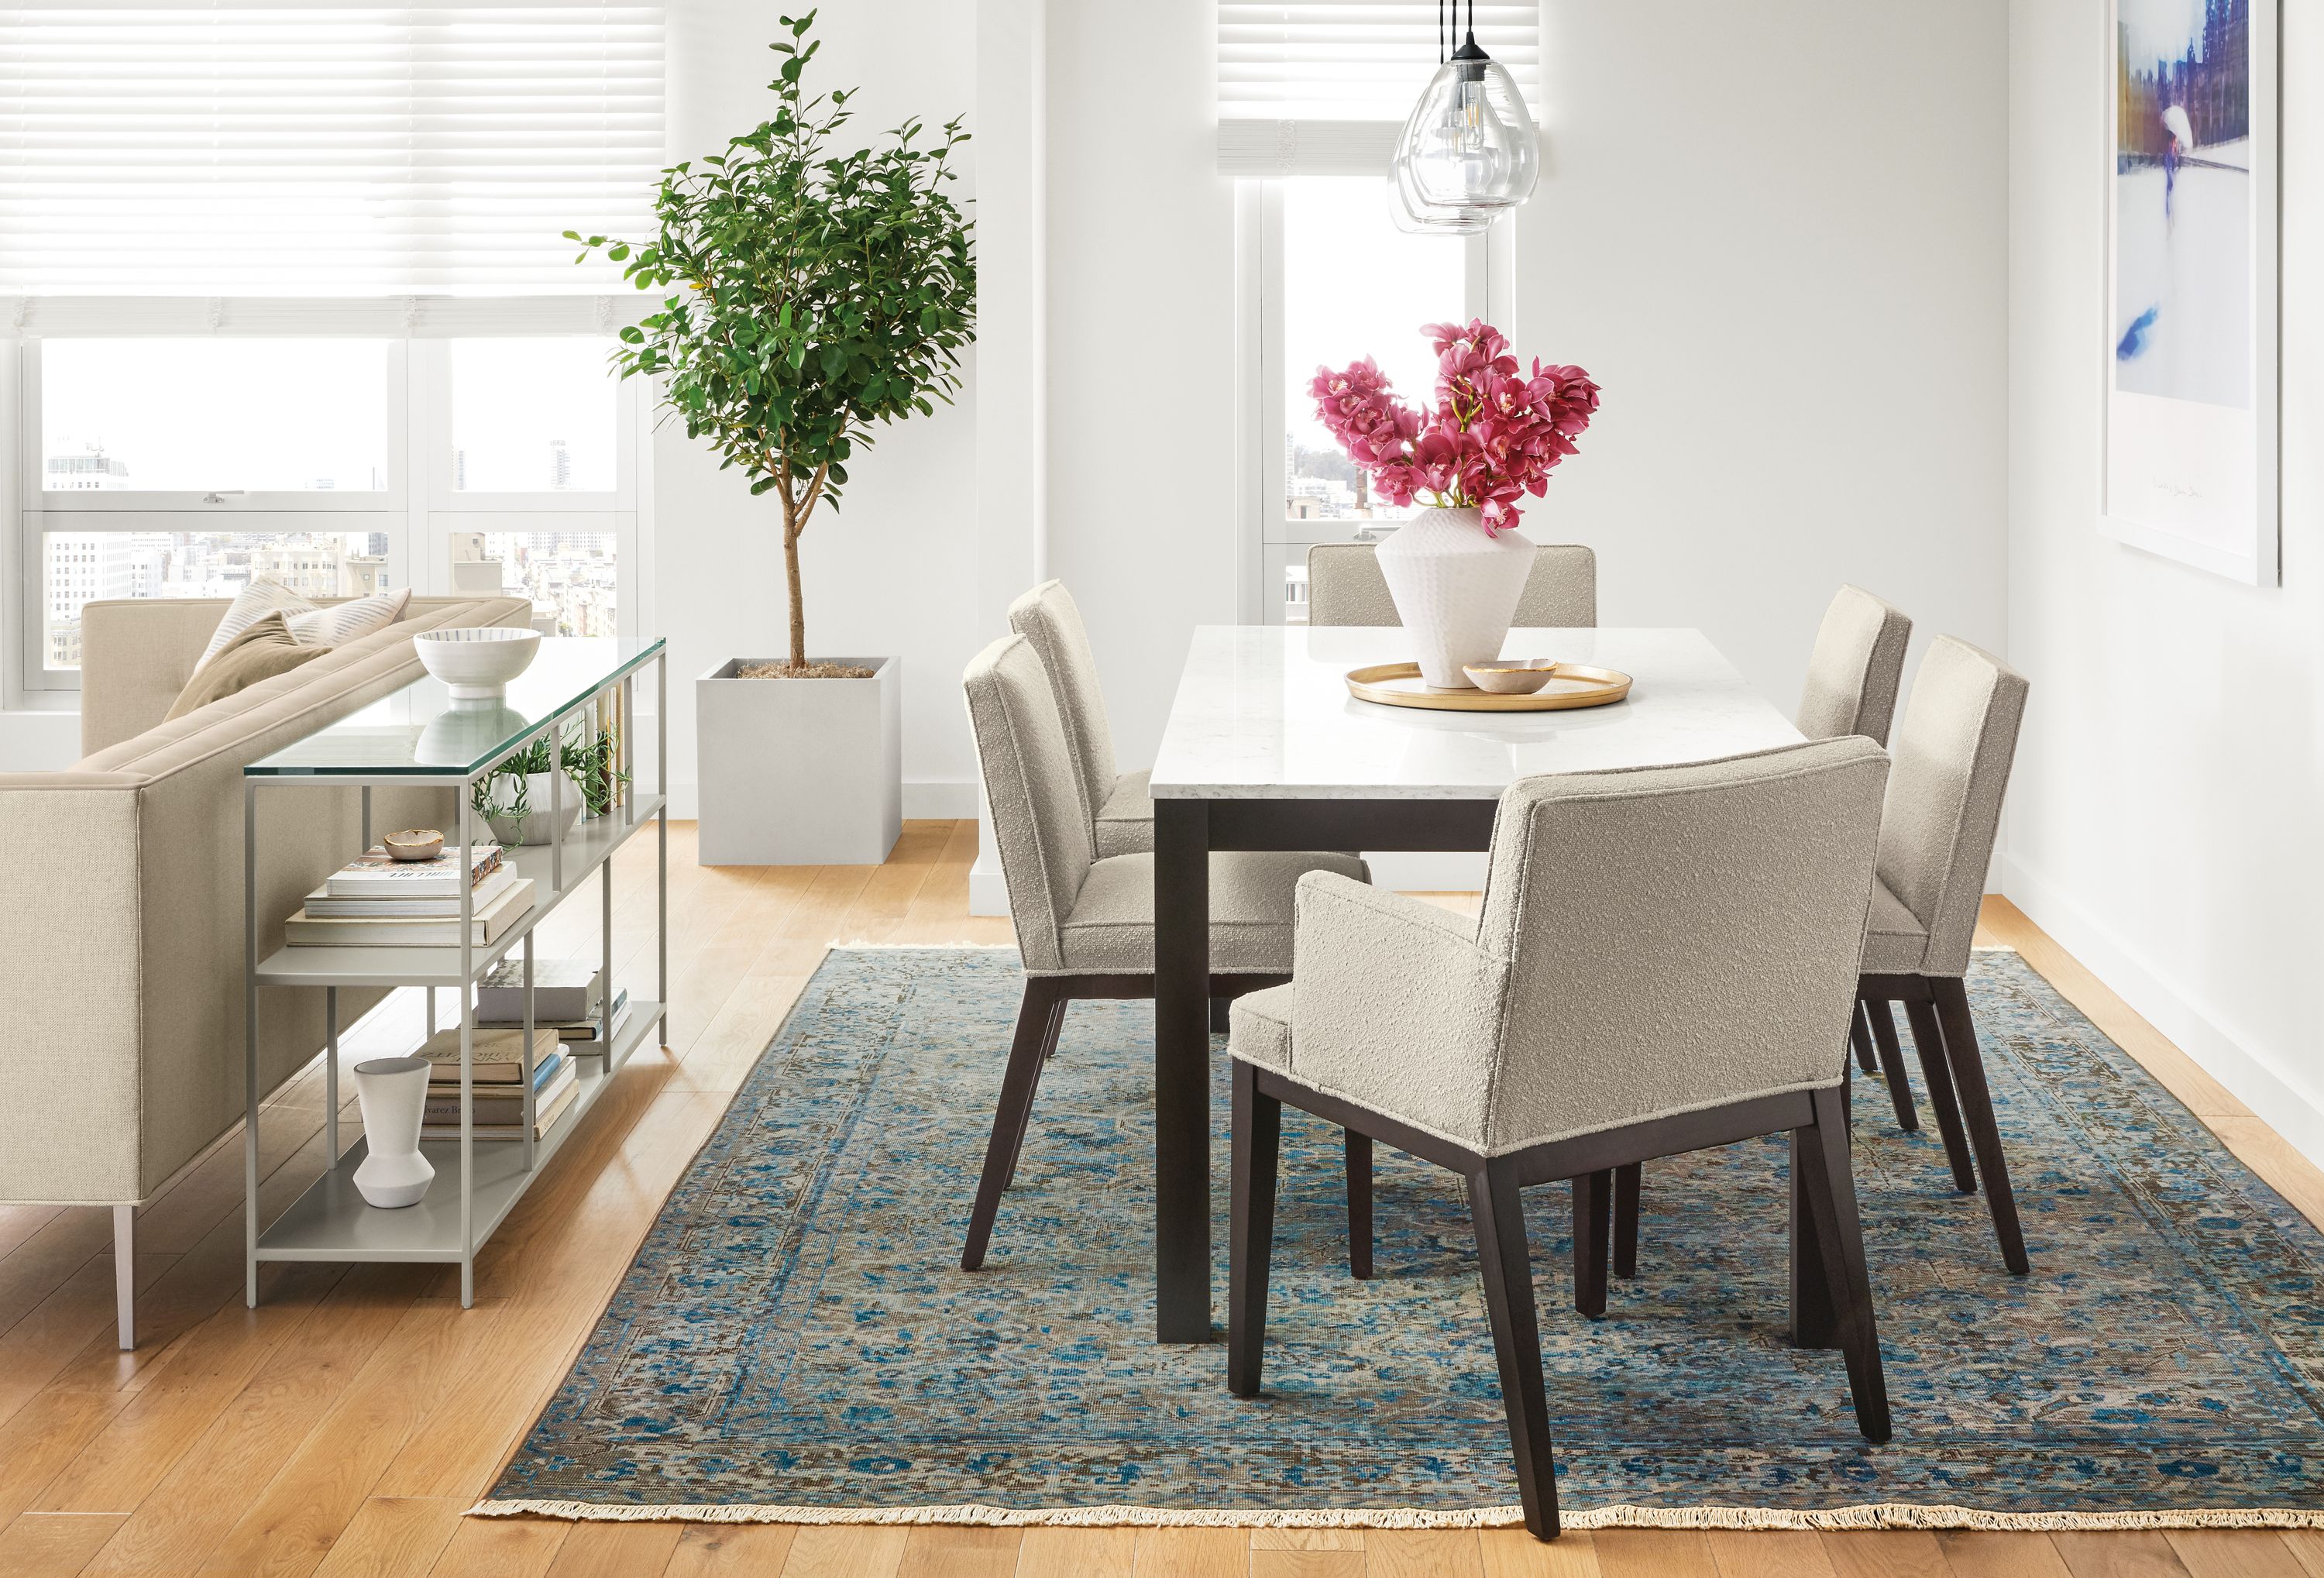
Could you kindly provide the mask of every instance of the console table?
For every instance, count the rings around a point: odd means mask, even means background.
[[[667,655],[663,641],[550,637],[501,700],[456,702],[442,683],[427,678],[244,770],[246,1303],[257,1305],[259,1265],[268,1261],[390,1261],[458,1263],[463,1306],[474,1305],[474,1257],[650,1031],[665,1042],[668,992]],[[533,882],[533,908],[487,946],[474,943],[474,885],[463,889],[458,946],[287,946],[257,957],[256,869],[262,788],[291,785],[361,786],[363,849],[373,846],[372,789],[440,785],[457,792],[456,831],[446,843],[469,870],[468,846],[484,830],[472,806],[475,787],[500,764],[545,735],[556,743],[576,716],[594,728],[602,705],[617,697],[616,771],[631,779],[606,813],[561,827],[564,797],[580,792],[562,771],[550,773],[550,843],[505,848],[503,860]],[[432,1031],[437,989],[456,988],[461,997],[461,1135],[420,1142],[436,1172],[426,1198],[412,1206],[383,1210],[366,1204],[352,1180],[366,1152],[361,1139],[343,1153],[339,1143],[338,989],[426,987]],[[259,1221],[260,1097],[256,1031],[260,992],[281,987],[323,988],[326,1001],[327,1158],[325,1173],[263,1232]],[[591,875],[601,875],[601,1038],[575,1058],[577,1095],[546,1137],[533,1139],[532,980],[534,929]],[[474,1131],[475,986],[488,970],[520,948],[526,988],[522,1056],[523,1139],[477,1141]],[[650,821],[658,832],[658,972],[655,999],[630,1001],[618,1025],[613,1021],[612,855]],[[632,762],[636,678],[650,663],[656,683],[656,771],[651,793],[639,792]]]

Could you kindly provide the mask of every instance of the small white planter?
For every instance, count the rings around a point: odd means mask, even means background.
[[[740,664],[782,660],[732,659],[696,680],[698,860],[703,864],[872,864],[884,861],[901,831],[900,659],[820,656],[814,660],[874,669],[869,678],[742,678],[735,673]]]
[[[584,798],[583,789],[567,772],[562,784],[552,789],[551,773],[530,773],[523,777],[528,812],[521,817],[513,814],[516,787],[512,779],[494,780],[486,822],[497,841],[504,846],[547,844],[553,833],[567,832],[581,814]],[[561,797],[554,819],[551,811],[552,791]]]
[[[418,1057],[372,1060],[355,1066],[354,1076],[366,1140],[366,1157],[353,1175],[355,1186],[368,1204],[377,1208],[400,1208],[415,1204],[426,1195],[436,1170],[418,1147],[429,1080],[430,1064]]]
[[[1478,509],[1427,509],[1392,532],[1377,549],[1377,561],[1404,626],[1410,632],[1424,682],[1434,687],[1473,688],[1462,670],[1464,665],[1488,662],[1499,656],[1525,588],[1536,551],[1534,544],[1512,530],[1489,537]]]

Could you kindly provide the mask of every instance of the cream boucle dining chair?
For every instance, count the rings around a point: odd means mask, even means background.
[[[1872,741],[1849,737],[1700,764],[1519,780],[1499,801],[1481,917],[1474,920],[1320,872],[1299,882],[1294,982],[1238,999],[1232,1011],[1233,1131],[1229,1384],[1240,1395],[1259,1390],[1283,1102],[1463,1175],[1527,1528],[1545,1539],[1558,1530],[1548,1414],[1520,1189],[1546,1181],[1572,1179],[1577,1264],[1602,1254],[1613,1167],[1787,1130],[1792,1143],[1794,1340],[1842,1350],[1859,1429],[1875,1443],[1889,1435],[1888,1412],[1852,1180],[1845,1102],[1847,1038],[1872,881],[1887,758]]]
[[[1050,579],[1019,595],[1008,611],[1011,629],[1030,641],[1047,669],[1056,694],[1077,780],[1091,819],[1096,855],[1102,857],[1154,849],[1153,807],[1148,789],[1150,771],[1119,772],[1105,703],[1085,625],[1070,594],[1060,580]]]
[[[1315,626],[1395,626],[1402,623],[1377,562],[1375,543],[1318,543],[1308,549],[1308,624]],[[1594,549],[1577,544],[1539,544],[1512,623],[1519,627],[1591,627],[1597,623]]]
[[[972,660],[964,677],[967,703],[1026,979],[1020,1006],[961,1264],[970,1271],[982,1266],[1001,1195],[1013,1177],[1042,1068],[1056,1047],[1065,1007],[1075,999],[1146,999],[1154,996],[1154,856],[1145,852],[1101,856],[1094,846],[1069,739],[1047,668],[1026,637],[1014,635],[995,641]],[[1326,871],[1358,885],[1369,881],[1369,867],[1356,855],[1300,852],[1222,852],[1210,856],[1211,995],[1221,1000],[1283,982],[1291,973],[1295,889],[1304,873]]]

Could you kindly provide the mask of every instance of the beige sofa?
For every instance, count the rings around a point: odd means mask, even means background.
[[[531,609],[521,599],[414,599],[403,622],[168,724],[161,720],[191,673],[227,604],[214,600],[93,602],[83,610],[83,760],[62,772],[0,774],[0,951],[10,983],[0,1007],[0,1202],[114,1205],[123,1347],[132,1346],[130,1227],[134,1209],[239,1121],[244,1113],[244,768],[392,692],[421,674],[410,637],[420,628],[528,623]],[[284,917],[360,844],[359,790],[300,787],[261,793],[257,902],[261,954],[281,946]],[[324,1042],[322,992],[272,990],[260,993],[260,1089],[267,1093],[315,1057]],[[378,791],[374,826],[448,826],[450,790]],[[376,1002],[379,993],[343,993],[342,1024]]]

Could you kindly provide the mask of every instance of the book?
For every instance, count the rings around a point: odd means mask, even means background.
[[[309,916],[303,908],[285,922],[285,942],[287,946],[456,946],[461,939],[458,918],[391,917],[333,918]],[[533,881],[520,877],[489,906],[477,913],[471,924],[471,941],[478,947],[496,940],[533,908]]]
[[[461,911],[461,898],[456,893],[442,897],[408,895],[401,891],[353,899],[331,897],[328,883],[307,896],[302,913],[316,919],[410,918],[456,918]],[[475,912],[481,913],[520,879],[512,869],[497,868],[478,881],[472,900]]]
[[[534,1139],[545,1139],[577,1099],[577,1084],[567,1084],[555,1097],[537,1103]],[[513,1115],[505,1124],[472,1123],[472,1138],[481,1140],[521,1140],[523,1137],[521,1115]],[[423,1139],[458,1139],[459,1130],[456,1103],[448,1126],[426,1124],[421,1130]]]
[[[567,1043],[594,1043],[599,1040],[599,1020],[593,1015],[589,1018],[570,1021],[554,1022],[536,1018],[535,1029],[552,1029]],[[617,1031],[624,1017],[629,994],[626,988],[616,992],[613,1012],[613,1022]],[[479,1018],[479,1027],[499,1029],[521,1029],[521,1021],[487,1021]]]
[[[336,872],[326,882],[327,896],[339,900],[391,896],[401,898],[457,898],[459,893],[456,845],[426,862],[395,862],[382,846],[375,846]],[[493,843],[472,844],[471,886],[503,866],[503,851]]]
[[[570,1066],[570,1061],[562,1051],[556,1051],[535,1062],[533,1083],[537,1094],[549,1085],[561,1072]],[[432,1097],[448,1093],[456,1095],[460,1087],[457,1063],[437,1065],[431,1072],[428,1093]],[[478,1095],[505,1095],[521,1090],[521,1082],[512,1078],[496,1081],[476,1080],[473,1084]]]
[[[535,1023],[575,1024],[595,1018],[601,1002],[601,969],[582,959],[537,960],[532,972]],[[521,1023],[524,1014],[524,972],[521,959],[503,959],[480,983],[476,993],[477,1021],[505,1025]]]
[[[521,1079],[521,1029],[477,1029],[474,1031],[471,1058],[472,1080],[477,1084],[494,1084],[513,1085]],[[439,1030],[412,1055],[430,1062],[430,1084],[447,1080],[456,1087],[459,1079],[460,1032],[457,1027]],[[559,1055],[558,1041],[551,1029],[536,1025],[533,1044],[536,1075],[543,1063]]]
[[[521,1123],[522,1093],[503,1085],[488,1094],[480,1090],[472,1095],[475,1123],[478,1126],[515,1126]],[[460,1099],[456,1085],[450,1088],[431,1085],[423,1110],[423,1127],[447,1127],[456,1132],[460,1112]],[[576,1078],[575,1069],[567,1065],[547,1086],[534,1093],[537,1118],[573,1087]]]

